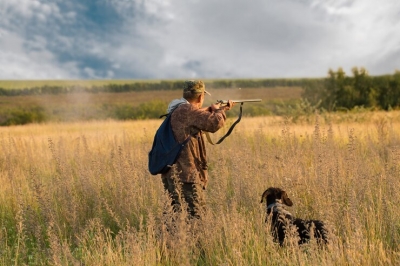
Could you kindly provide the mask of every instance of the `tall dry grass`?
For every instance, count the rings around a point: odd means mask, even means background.
[[[185,214],[171,214],[171,209],[158,176],[151,176],[147,171],[147,156],[154,133],[161,121],[102,122],[36,125],[2,128],[0,135],[0,180],[1,184],[0,193],[0,265],[9,265],[395,265],[400,263],[400,193],[400,162],[399,113],[374,113],[374,117],[352,118],[317,116],[311,117],[312,123],[294,124],[288,119],[272,118],[243,118],[230,137],[220,145],[208,147],[210,167],[210,184],[206,191],[208,212],[201,223],[186,220]],[[274,243],[265,222],[265,207],[259,203],[262,192],[269,186],[279,186],[286,190],[295,204],[289,210],[300,218],[316,218],[326,221],[331,231],[331,243],[322,250],[313,242],[300,248],[289,244],[282,248]]]

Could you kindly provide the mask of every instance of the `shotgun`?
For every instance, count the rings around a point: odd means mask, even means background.
[[[240,100],[232,100],[233,103],[238,103],[253,102],[261,102],[261,99],[242,99]],[[222,105],[226,105],[228,102],[228,100],[217,100],[217,104],[218,103]]]
[[[237,123],[238,124],[240,122],[242,115],[242,107],[243,103],[248,102],[261,102],[261,99],[243,99],[241,100],[232,100],[233,103],[240,103],[240,111],[238,119],[232,124],[228,131],[218,142],[214,143],[211,139],[208,132],[205,133],[208,141],[211,145],[220,144],[226,137],[230,135]],[[217,104],[218,103],[222,105],[226,105],[228,104],[228,100],[217,100]]]

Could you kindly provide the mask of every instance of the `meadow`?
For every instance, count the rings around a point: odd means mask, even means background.
[[[36,94],[5,96],[7,95],[0,95],[0,126],[19,125],[33,123],[58,122],[69,122],[103,120],[111,119],[116,120],[124,120],[157,118],[166,112],[167,106],[171,99],[183,97],[181,90],[144,90],[142,91],[116,92],[83,92],[48,94]],[[205,104],[209,104],[215,102],[219,99],[239,99],[260,98],[264,100],[261,103],[247,104],[245,114],[255,116],[282,112],[289,103],[296,105],[300,98],[303,91],[301,87],[281,87],[263,88],[257,87],[255,88],[227,88],[211,89],[212,96],[205,99]],[[237,116],[239,108],[229,114],[232,116]],[[14,86],[25,83],[19,82]]]
[[[147,155],[160,120],[114,121],[116,120],[33,124],[21,126],[2,127],[0,133],[0,183],[0,265],[398,265],[400,261],[400,139],[400,111],[367,113],[317,114],[295,121],[289,117],[266,116],[260,117],[244,117],[230,136],[222,144],[208,147],[210,183],[206,191],[208,211],[202,222],[187,221],[185,213],[173,214],[159,176],[152,176],[147,170]],[[317,218],[325,221],[330,229],[330,244],[320,249],[314,241],[299,248],[290,241],[283,248],[274,243],[265,221],[265,206],[260,203],[262,191],[271,186],[277,186],[286,190],[294,203],[288,210],[300,218]],[[217,140],[235,119],[230,117],[225,128],[212,137]]]

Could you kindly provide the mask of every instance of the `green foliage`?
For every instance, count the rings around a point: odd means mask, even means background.
[[[183,80],[142,81],[131,80],[123,83],[116,81],[111,81],[108,83],[94,83],[91,85],[84,85],[80,81],[64,83],[45,82],[41,85],[34,82],[35,86],[29,87],[25,83],[23,88],[19,88],[15,86],[10,88],[4,88],[0,87],[0,95],[7,96],[30,95],[54,94],[84,92],[93,93],[105,92],[116,93],[138,91],[176,90],[182,90]],[[319,82],[321,79],[230,79],[228,80],[207,80],[207,87],[216,89],[217,88],[252,88],[283,87],[292,86],[297,87],[302,86],[306,83]]]
[[[397,70],[394,75],[389,75],[374,77],[370,76],[365,68],[352,68],[353,77],[348,77],[341,67],[337,71],[329,70],[328,76],[323,83],[313,82],[315,83],[306,83],[304,89],[303,97],[313,104],[321,101],[321,107],[329,111],[334,111],[342,109],[346,109],[350,110],[356,107],[374,108],[386,110],[393,108],[398,108],[400,105],[400,74]]]
[[[48,119],[47,118],[45,111],[42,107],[38,106],[35,106],[28,108],[3,110],[0,114],[0,125],[3,126],[18,125],[22,125],[30,123],[39,123],[44,122]]]
[[[355,68],[352,69],[352,70],[354,78],[353,79],[353,86],[356,96],[354,100],[354,104],[357,106],[361,106],[370,107],[373,105],[374,101],[373,97],[374,93],[372,79],[364,68],[359,69]]]
[[[276,105],[276,109],[275,113],[276,113],[281,116],[284,116],[288,118],[293,122],[297,122],[301,120],[299,119],[304,119],[308,122],[310,122],[313,120],[310,118],[314,116],[316,112],[322,112],[325,110],[322,108],[320,108],[321,101],[320,101],[315,104],[310,103],[307,99],[302,99],[299,101],[297,101],[292,104],[284,104]]]
[[[129,105],[125,104],[123,105],[121,105],[114,107],[114,118],[121,120],[125,120],[132,119],[134,116],[135,111],[133,107]]]
[[[376,78],[376,93],[377,105],[381,107],[381,108],[385,110],[389,110],[393,107],[397,107],[400,106],[400,71],[396,71],[394,75],[390,76],[385,76]]]
[[[138,119],[150,119],[159,118],[161,114],[162,115],[167,113],[167,108],[168,104],[159,100],[152,100],[154,101],[147,102],[139,105],[136,109],[135,117]]]
[[[166,113],[167,107],[167,103],[159,100],[154,100],[140,104],[138,107],[133,107],[130,105],[125,104],[123,105],[115,106],[113,111],[110,115],[114,118],[119,120],[138,119],[153,119],[158,118],[162,115]]]
[[[258,116],[272,115],[271,108],[268,103],[244,103],[242,107],[242,115],[245,116],[253,117]],[[236,117],[239,115],[240,109],[240,104],[236,104],[229,112],[226,112],[227,117]]]
[[[323,80],[318,80],[318,82],[307,82],[304,84],[302,96],[304,98],[313,105],[317,104],[321,104],[321,99],[330,99],[332,95],[327,93],[331,92],[327,90],[325,86],[325,81]],[[329,103],[325,104],[329,106]]]

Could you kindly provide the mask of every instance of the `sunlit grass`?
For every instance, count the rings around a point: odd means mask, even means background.
[[[206,191],[208,212],[202,224],[186,223],[184,216],[172,217],[169,205],[158,176],[151,176],[147,171],[147,156],[154,134],[161,120],[133,121],[123,122],[103,121],[17,126],[0,128],[0,181],[2,185],[0,189],[0,265],[7,265],[274,265],[395,265],[399,264],[400,224],[400,163],[399,112],[367,114],[344,114],[312,116],[295,125],[289,118],[269,117],[243,118],[231,135],[220,145],[208,147],[210,183]],[[259,203],[262,192],[269,186],[279,186],[286,190],[295,204],[289,211],[301,218],[316,218],[326,221],[332,233],[330,245],[322,250],[314,243],[301,247],[288,246],[281,248],[273,242],[268,228],[264,223],[265,207]],[[174,235],[163,226],[170,226],[173,217],[176,227]],[[212,137],[216,139],[225,132],[226,128]]]

